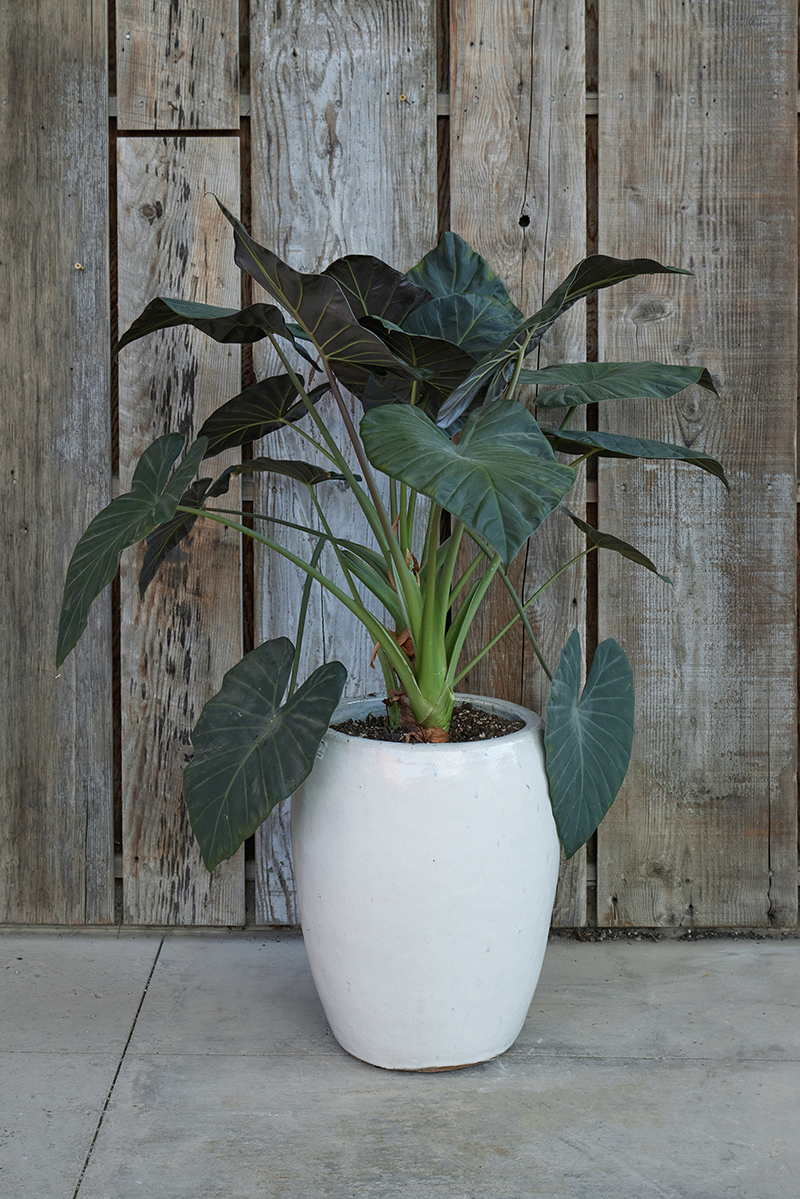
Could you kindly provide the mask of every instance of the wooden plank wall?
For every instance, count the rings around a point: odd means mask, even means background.
[[[105,19],[92,0],[50,0],[44,21],[41,5],[2,5],[0,11],[0,176],[4,183],[0,219],[0,349],[3,397],[0,407],[0,610],[3,622],[0,651],[0,922],[63,924],[111,922],[114,913],[110,601],[100,604],[80,646],[56,676],[55,645],[63,581],[70,552],[84,526],[110,498],[108,291],[107,91]]]
[[[638,544],[675,581],[665,589],[606,560],[600,562],[600,632],[618,635],[632,658],[638,689],[638,736],[625,792],[598,833],[598,916],[601,924],[783,926],[797,921],[795,772],[796,682],[795,595],[796,229],[796,8],[787,2],[761,6],[692,2],[681,7],[681,20],[665,21],[663,5],[641,0],[632,26],[630,4],[607,0],[600,6],[599,248],[608,254],[645,254],[696,272],[695,280],[646,279],[603,294],[600,306],[600,350],[606,360],[634,356],[709,365],[720,393],[719,399],[695,388],[665,405],[620,404],[600,417],[612,427],[705,449],[723,461],[731,479],[730,496],[708,477],[683,467],[657,472],[646,466],[602,464],[599,488],[600,526]]]
[[[205,192],[213,191],[293,264],[311,270],[346,252],[373,252],[407,269],[450,227],[481,251],[530,313],[587,251],[650,255],[696,271],[696,280],[645,279],[603,294],[598,308],[579,304],[541,346],[540,364],[595,355],[709,364],[721,398],[694,390],[663,406],[628,403],[587,417],[605,426],[706,448],[726,463],[733,490],[696,473],[605,462],[574,505],[655,557],[676,583],[671,590],[616,559],[601,559],[596,573],[565,578],[533,615],[552,662],[574,626],[590,650],[597,636],[618,636],[632,657],[637,680],[638,739],[626,789],[593,844],[562,869],[554,924],[791,926],[797,919],[795,759],[796,12],[783,0],[756,12],[742,4],[690,0],[672,13],[654,1],[420,0],[393,6],[374,0],[198,0],[193,5],[111,0],[113,245],[108,256],[105,30],[87,0],[47,0],[0,17],[2,176],[22,182],[0,219],[15,252],[13,274],[0,262],[0,329],[9,398],[3,404],[3,588],[9,635],[1,639],[7,708],[1,731],[0,921],[97,924],[113,919],[110,601],[99,605],[89,631],[56,680],[49,664],[65,563],[81,528],[109,496],[112,461],[125,489],[142,446],[167,428],[193,436],[206,411],[273,366],[266,357],[174,331],[131,346],[120,356],[118,422],[109,419],[108,264],[121,328],[158,292],[230,305],[253,298],[233,265],[230,233]],[[118,823],[124,894],[118,917],[131,924],[282,924],[296,921],[286,805],[234,860],[207,876],[188,829],[179,781],[192,721],[244,644],[293,630],[298,582],[217,532],[196,528],[177,565],[191,580],[191,599],[173,600],[164,574],[139,602],[134,554],[126,556],[119,586]],[[547,694],[520,638],[510,638],[465,684],[541,708]],[[309,668],[365,639],[317,595],[310,618]],[[573,552],[574,530],[554,521],[548,538],[515,565],[526,588]],[[256,506],[305,516],[269,479],[259,481]],[[349,690],[377,690],[365,645],[354,661]],[[505,619],[502,590],[479,633]],[[29,529],[58,525],[31,553]],[[338,519],[352,521],[344,496],[336,496]]]

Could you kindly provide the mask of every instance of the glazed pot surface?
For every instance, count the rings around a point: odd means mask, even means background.
[[[471,743],[430,745],[370,741],[329,730],[322,742],[314,770],[292,800],[292,840],[303,933],[314,979],[334,1036],[349,1053],[375,1065],[397,1069],[443,1069],[487,1060],[505,1051],[518,1036],[533,996],[547,942],[559,864],[559,847],[545,775],[541,720],[531,712],[512,704],[465,695],[462,699],[526,724],[524,729],[501,738]],[[341,704],[332,723],[385,710],[378,699]]]

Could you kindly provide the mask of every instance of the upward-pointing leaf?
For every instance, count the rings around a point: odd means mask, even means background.
[[[396,358],[382,341],[359,324],[338,282],[331,275],[301,273],[290,267],[273,252],[255,242],[238,219],[217,200],[222,211],[234,230],[236,263],[269,293],[295,320],[317,350],[328,358],[337,374],[350,389],[360,392],[371,372],[394,374],[406,378],[413,378],[413,372]]]
[[[408,277],[377,258],[369,255],[348,255],[330,264],[321,274],[334,279],[340,286],[357,318],[364,316],[376,316],[400,324],[409,313],[432,299],[431,294],[411,281]]]
[[[123,549],[140,541],[159,525],[171,519],[184,492],[193,478],[206,448],[205,438],[197,439],[181,464],[169,478],[169,472],[184,443],[182,435],[175,433],[158,438],[142,455],[134,473],[131,491],[114,500],[93,519],[76,546],[67,572],[58,634],[57,663],[59,667],[77,643],[85,627],[92,602],[114,578]]]
[[[510,315],[514,324],[520,324],[524,319],[523,315],[513,302],[504,283],[491,269],[482,257],[458,235],[447,231],[438,245],[423,258],[408,274],[408,278],[437,297],[445,297],[454,295],[491,297],[499,302]]]

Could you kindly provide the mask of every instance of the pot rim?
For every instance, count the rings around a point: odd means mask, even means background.
[[[323,741],[332,740],[343,744],[353,742],[376,752],[386,752],[389,748],[422,754],[435,752],[444,753],[462,752],[472,746],[484,749],[492,745],[505,746],[517,739],[528,737],[531,732],[543,734],[544,724],[541,717],[533,711],[510,701],[468,693],[457,693],[456,702],[464,701],[482,709],[495,712],[510,719],[519,719],[525,721],[525,727],[499,737],[470,741],[433,743],[380,741],[346,734],[329,727],[324,735]],[[331,724],[352,717],[352,709],[362,709],[363,715],[381,712],[384,700],[378,696],[363,696],[346,699],[340,702],[331,718]]]

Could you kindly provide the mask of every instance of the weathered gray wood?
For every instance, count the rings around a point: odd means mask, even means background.
[[[144,924],[238,924],[244,921],[243,850],[208,876],[190,832],[181,790],[181,772],[189,750],[189,733],[201,710],[241,653],[241,596],[239,549],[235,536],[215,524],[198,522],[173,559],[164,566],[140,602],[137,579],[142,553],[126,552],[121,575],[121,631],[124,903],[126,921]],[[230,307],[238,305],[240,286],[229,227],[208,192],[238,212],[239,150],[237,139],[119,138],[118,147],[119,331],[123,331],[152,297],[166,295]],[[221,346],[197,332],[178,329],[156,333],[127,347],[120,356],[120,476],[126,491],[138,456],[157,435],[176,430],[193,439],[206,415],[240,390],[240,352],[237,346]],[[213,458],[210,470],[222,469],[235,457]],[[236,507],[236,491],[227,495],[225,507]]]
[[[238,19],[238,0],[204,0],[198,3],[179,0],[116,0],[116,66],[118,127],[122,130],[163,130],[228,129],[238,127]]]
[[[107,923],[114,919],[110,615],[109,596],[99,600],[80,645],[56,674],[55,647],[62,590],[69,557],[86,524],[110,498],[109,417],[105,19],[102,9],[86,0],[51,0],[41,5],[5,5],[0,8],[0,176],[4,185],[0,212],[0,359],[3,371],[3,401],[0,407],[0,540],[0,609],[3,625],[0,640],[0,922]]]
[[[646,0],[637,6],[634,53],[619,53],[620,38],[630,29],[630,5],[606,0],[600,6],[600,249],[614,255],[646,255],[696,271],[696,279],[645,278],[603,294],[600,309],[600,356],[708,364],[720,391],[720,399],[694,388],[668,404],[619,404],[602,415],[602,426],[706,449],[722,460],[731,480],[732,492],[687,467],[663,470],[621,463],[602,466],[599,488],[601,527],[639,545],[675,582],[671,589],[607,556],[600,564],[600,631],[621,641],[632,659],[637,685],[638,730],[628,782],[598,835],[598,916],[601,924],[686,925],[787,925],[796,921],[795,668],[796,140],[796,6],[784,0],[768,5],[686,3],[666,22],[662,5]]]
[[[346,253],[372,253],[403,269],[408,269],[435,243],[437,202],[435,12],[432,0],[406,5],[388,5],[377,0],[306,1],[281,5],[254,0],[251,6],[252,180],[254,235],[299,269],[313,270]],[[381,691],[381,674],[368,666],[371,648],[364,630],[335,601],[321,600],[315,587],[301,674],[334,657],[343,658],[349,670],[347,694]],[[258,640],[281,634],[294,638],[302,576],[270,555],[257,555]],[[268,875],[287,859],[288,848],[275,822],[257,842],[257,922],[284,922],[271,906]],[[273,478],[258,481],[256,509],[317,526],[317,519],[304,497]],[[339,534],[360,539],[366,535],[366,525],[346,493],[333,483],[324,490],[326,513]],[[298,452],[298,442],[289,434],[269,439],[270,451]],[[258,375],[271,372],[275,364],[258,348],[255,356]],[[270,865],[264,852],[272,844],[277,864]],[[343,429],[333,415],[330,422],[341,442]],[[326,555],[325,568],[336,573],[336,564]]]
[[[586,242],[584,4],[575,0],[477,4],[462,0],[451,0],[452,39],[451,112],[451,227],[479,251],[507,284],[513,297],[526,314],[532,314],[584,253]],[[502,697],[544,711],[548,685],[518,625],[465,679],[463,689]],[[578,626],[585,641],[585,573],[580,566],[551,587],[530,611],[532,623],[552,669],[571,630]],[[528,594],[581,548],[574,527],[563,514],[554,514],[540,534],[519,556],[510,573],[517,589]],[[583,304],[555,325],[540,349],[539,365],[584,359],[586,344]],[[553,923],[574,926],[586,921],[585,853],[581,852],[563,866]],[[496,584],[490,601],[474,625],[465,653],[473,656],[515,612],[506,591]],[[585,501],[582,480],[570,498],[579,513]]]

